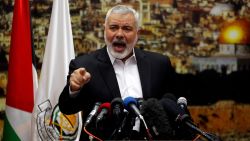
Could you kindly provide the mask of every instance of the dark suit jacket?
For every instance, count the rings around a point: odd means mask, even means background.
[[[70,62],[68,80],[71,73],[76,69],[83,67],[91,74],[91,80],[81,89],[80,93],[73,97],[69,95],[69,82],[65,87],[60,96],[59,101],[59,106],[61,111],[66,114],[72,114],[81,111],[89,111],[93,106],[95,102],[110,102],[116,97],[121,97],[118,84],[114,70],[107,52],[106,46],[92,53],[88,54],[78,57]],[[135,53],[137,61],[140,78],[142,87],[143,97],[145,100],[152,97],[157,98],[161,98],[163,94],[167,93],[172,91],[174,80],[175,73],[170,61],[168,57],[156,53],[145,51],[135,48]]]
[[[76,69],[83,67],[91,74],[91,80],[87,84],[83,86],[79,93],[74,96],[69,96],[69,81],[67,84],[61,94],[59,100],[59,107],[61,111],[66,114],[72,114],[81,111],[83,112],[83,122],[86,118],[90,112],[95,102],[110,102],[117,97],[121,97],[118,84],[114,70],[109,57],[107,51],[106,47],[105,47],[94,52],[80,56],[76,58],[70,62],[68,80],[71,73]],[[165,93],[172,92],[174,81],[175,72],[168,57],[161,55],[161,54],[145,51],[136,48],[134,49],[138,67],[139,74],[141,82],[143,97],[146,101],[149,98],[155,98],[160,99]]]

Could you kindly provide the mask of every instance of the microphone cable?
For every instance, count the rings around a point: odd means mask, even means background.
[[[192,141],[197,141],[201,136],[199,133]]]
[[[84,129],[85,133],[86,133],[90,136],[94,138],[99,141],[103,141],[103,140],[94,135],[88,131],[87,130],[85,126],[84,125]]]

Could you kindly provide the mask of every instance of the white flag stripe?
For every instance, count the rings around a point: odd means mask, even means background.
[[[29,141],[31,138],[30,134],[26,134],[27,130],[31,131],[31,113],[23,111],[19,109],[14,108],[10,106],[6,105],[6,117],[7,117],[9,121],[11,126],[12,126],[19,138],[24,141]]]

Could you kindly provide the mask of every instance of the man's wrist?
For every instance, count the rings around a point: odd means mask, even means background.
[[[69,85],[69,95],[74,97],[75,96],[79,93],[80,90],[76,91],[72,91]]]

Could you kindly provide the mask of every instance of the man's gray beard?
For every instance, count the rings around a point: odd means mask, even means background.
[[[106,46],[108,47],[108,51],[109,50],[111,55],[115,58],[118,59],[122,59],[128,56],[132,50],[132,48],[125,47],[127,48],[122,52],[121,53],[115,52],[111,44]]]
[[[132,51],[137,41],[137,36],[133,43],[129,44],[126,44],[126,46],[125,50],[121,53],[115,52],[113,48],[112,43],[111,43],[106,39],[106,35],[104,38],[105,38],[105,42],[111,55],[115,58],[118,59],[123,59],[129,55]]]

